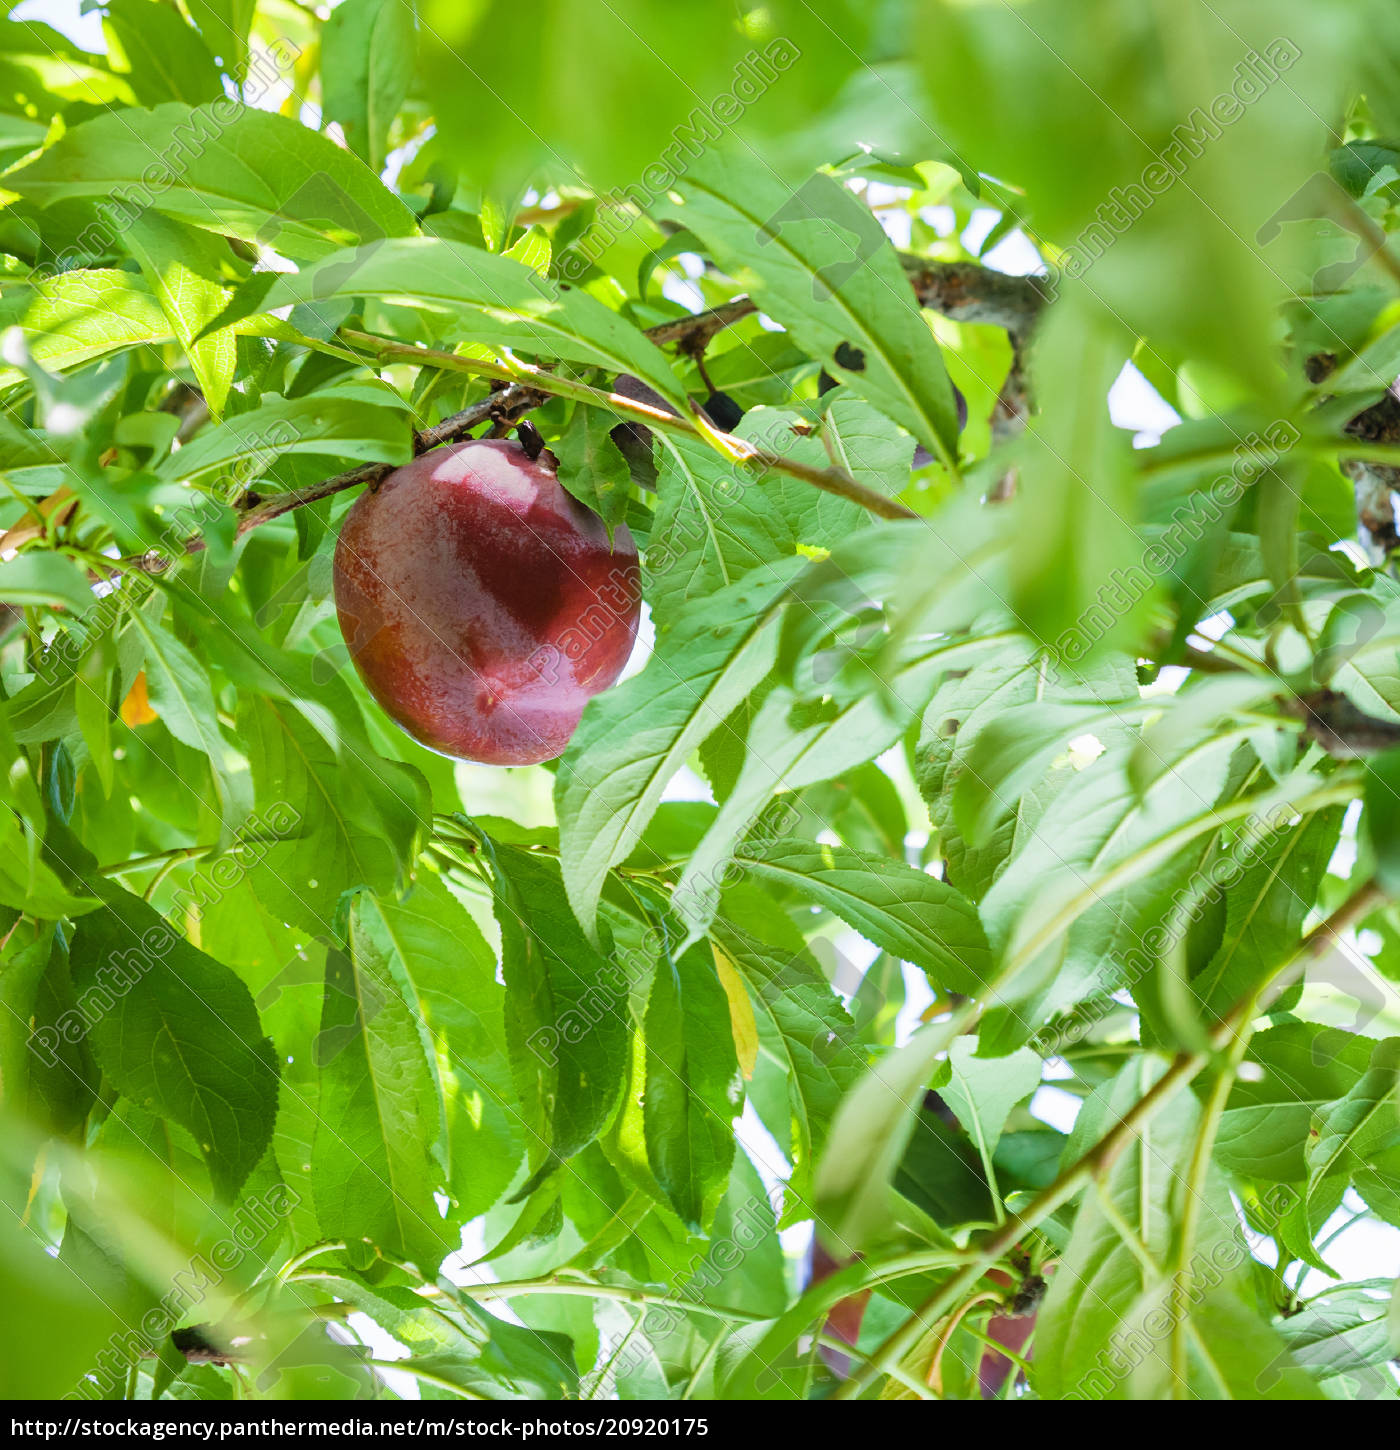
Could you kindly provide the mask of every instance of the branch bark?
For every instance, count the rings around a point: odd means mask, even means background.
[[[1387,463],[1350,458],[1342,462],[1342,470],[1353,482],[1360,540],[1374,566],[1383,566],[1390,553],[1400,545],[1393,494],[1400,485],[1400,467]],[[1400,402],[1393,385],[1377,403],[1351,419],[1345,428],[1348,435],[1370,442],[1400,443]]]
[[[1015,340],[1026,341],[1044,306],[1044,294],[1033,278],[1002,273],[972,262],[937,262],[911,255],[901,255],[902,264],[921,305],[959,322],[982,323],[1003,328]]]
[[[1006,330],[1012,349],[1012,363],[998,393],[991,417],[991,432],[994,443],[1004,442],[1022,433],[1032,410],[1027,364],[1029,340],[1047,299],[1035,278],[1000,273],[973,263],[938,263],[905,255],[901,259],[921,305],[957,321],[993,325]],[[989,498],[1002,501],[1014,495],[1017,480],[1014,468],[1001,478],[990,491]]]
[[[1329,689],[1293,698],[1285,706],[1286,712],[1304,721],[1304,737],[1318,745],[1332,757],[1340,759],[1356,759],[1368,757],[1400,746],[1400,724],[1368,715],[1343,694]]]
[[[1392,551],[1400,547],[1400,538],[1393,495],[1400,486],[1400,465],[1375,458],[1342,457],[1339,462],[1342,472],[1353,482],[1359,541],[1373,567],[1383,567]],[[1344,429],[1348,436],[1389,447],[1400,443],[1400,396],[1396,396],[1400,383],[1393,384],[1378,401],[1351,418]],[[1339,358],[1333,353],[1321,353],[1305,359],[1304,370],[1309,383],[1321,384],[1335,369]]]

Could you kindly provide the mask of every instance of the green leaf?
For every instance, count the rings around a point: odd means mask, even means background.
[[[329,258],[294,275],[281,275],[264,302],[265,310],[345,296],[371,297],[452,317],[445,340],[454,343],[478,343],[494,348],[507,344],[546,357],[553,357],[639,376],[682,413],[689,409],[684,392],[661,352],[623,318],[584,291],[557,291],[520,261],[443,238],[398,236]]]
[[[868,402],[843,388],[830,395],[822,433],[832,447],[836,462],[861,483],[877,491],[892,495],[901,492],[908,484],[914,453],[914,441],[906,434],[901,433],[891,421]]]
[[[645,590],[660,635],[667,633],[688,611],[697,597],[707,597],[762,566],[780,563],[803,550],[828,549],[862,526],[865,515],[854,505],[772,470],[759,472],[739,467],[698,441],[662,435],[656,511],[645,562]],[[734,431],[734,436],[813,467],[827,467],[830,461],[818,441],[792,431],[801,418],[795,413],[761,407],[749,410]]]
[[[1254,1081],[1237,1080],[1218,1128],[1214,1157],[1224,1168],[1251,1178],[1288,1183],[1303,1181],[1307,1175],[1306,1157],[1314,1117],[1350,1091],[1366,1071],[1374,1045],[1371,1040],[1311,1023],[1290,1021],[1253,1036],[1248,1053],[1263,1075]]]
[[[1378,1398],[1394,1394],[1393,1380],[1385,1367],[1395,1350],[1386,1326],[1386,1303],[1357,1288],[1317,1297],[1301,1308],[1299,1312],[1280,1321],[1278,1328],[1295,1362],[1322,1382],[1345,1376],[1356,1384],[1356,1398]]]
[[[830,1253],[842,1259],[871,1247],[890,1227],[893,1180],[909,1142],[931,1078],[957,1031],[957,1023],[938,1023],[920,1028],[906,1044],[876,1061],[842,1101],[817,1168],[814,1190],[817,1228]]]
[[[737,864],[756,881],[787,887],[829,909],[877,946],[923,969],[941,989],[972,995],[984,993],[989,974],[990,954],[975,908],[954,889],[925,872],[898,862],[839,847],[799,841],[775,840],[739,857]]]
[[[1231,885],[1226,897],[1226,918],[1220,946],[1204,970],[1190,984],[1209,1020],[1219,1019],[1236,1002],[1265,983],[1295,952],[1308,916],[1316,902],[1341,831],[1344,809],[1338,807],[1314,813],[1293,829],[1275,833],[1264,850],[1256,851],[1251,865]]]
[[[216,1193],[231,1198],[250,1173],[270,1143],[276,1109],[278,1069],[271,1042],[262,1036],[251,995],[234,973],[184,940],[152,907],[118,888],[98,886],[104,906],[81,920],[72,945],[71,962],[75,989],[96,1011],[86,1013],[88,1040],[106,1078],[124,1095],[185,1127],[193,1135],[208,1166]]]
[[[410,983],[440,1084],[446,1115],[444,1154],[447,1163],[449,1192],[462,1219],[473,1217],[492,1206],[508,1186],[522,1153],[525,1131],[514,1088],[504,1026],[504,991],[496,979],[496,958],[470,915],[439,880],[420,869],[409,896],[398,902],[383,897],[361,898],[356,912],[364,930],[372,932],[382,960],[390,964],[394,978]]]
[[[186,23],[175,8],[148,0],[109,0],[103,25],[109,41],[109,57],[117,70],[130,75],[132,88],[141,106],[151,107],[170,100],[195,105],[220,98],[223,94],[218,72],[210,52],[197,32]]]
[[[531,17],[539,39],[529,70],[516,69],[512,5],[496,0],[467,11],[446,0],[428,0],[424,7],[425,80],[444,134],[442,145],[453,162],[482,184],[509,185],[565,155],[600,186],[645,186],[647,195],[663,188],[718,136],[755,116],[768,118],[766,141],[795,143],[821,102],[837,93],[870,36],[870,16],[845,0],[820,16],[785,0],[767,8],[762,26],[736,24],[731,11],[702,8],[678,11],[661,0],[621,0],[610,9],[585,15],[567,0],[548,0]],[[827,154],[844,142],[807,138],[802,152]],[[600,94],[616,98],[605,116],[591,103]],[[637,258],[630,255],[624,276],[634,276]],[[520,115],[532,117],[529,129],[518,126]],[[890,97],[884,86],[878,88],[887,111]]]
[[[548,275],[552,251],[549,233],[541,226],[534,224],[529,227],[509,247],[505,248],[503,254],[521,262],[543,277]]]
[[[1308,1371],[1297,1363],[1282,1335],[1259,1314],[1247,1285],[1227,1288],[1205,1286],[1198,1303],[1191,1307],[1187,1386],[1183,1391],[1179,1373],[1167,1363],[1166,1355],[1151,1355],[1129,1376],[1133,1399],[1179,1398],[1239,1400],[1318,1400],[1326,1398]],[[1141,1334],[1164,1313],[1169,1313],[1168,1290],[1162,1288],[1146,1293],[1119,1331],[1124,1335]]]
[[[987,657],[965,673],[954,671],[940,684],[926,710],[914,754],[915,779],[944,845],[947,878],[973,899],[981,899],[1011,850],[1016,825],[1035,808],[1033,795],[1017,803],[1013,819],[1002,826],[984,848],[971,847],[957,827],[951,803],[968,755],[983,729],[997,723],[1008,708],[1037,699],[1045,688],[1045,676],[1032,642],[1017,634],[990,641]]]
[[[695,1231],[702,1230],[723,1190],[734,1155],[733,1119],[740,1110],[742,1095],[728,1000],[717,974],[711,949],[700,943],[674,957],[667,952],[657,967],[645,1015],[646,1065],[643,1094],[646,1147],[655,1175],[681,1219]]]
[[[317,1055],[320,1072],[320,1107],[311,1160],[311,1180],[320,1227],[326,1236],[373,1240],[385,1253],[414,1262],[430,1276],[458,1238],[450,1222],[443,1219],[433,1197],[444,1176],[431,1154],[442,1125],[442,1100],[413,1005],[404,995],[395,950],[375,901],[362,892],[351,909],[348,953],[333,949],[327,954],[326,985]]]
[[[158,715],[174,737],[207,756],[226,801],[231,805],[233,792],[229,785],[228,747],[220,730],[212,686],[207,670],[185,645],[149,618],[142,609],[135,609],[129,614],[144,643],[144,661],[149,697]],[[235,820],[225,819],[226,827],[238,824]]]
[[[757,158],[714,149],[699,156],[676,185],[684,205],[663,204],[659,209],[702,237],[721,266],[747,283],[760,308],[781,323],[824,368],[947,461],[956,458],[958,426],[953,391],[936,341],[921,314],[898,258],[871,210],[835,180],[818,172],[794,192]]]
[[[0,600],[16,606],[50,605],[59,606],[78,615],[86,614],[96,600],[83,567],[67,556],[46,552],[29,552],[0,565]]]
[[[8,289],[0,307],[0,331],[11,326],[20,326],[36,363],[55,373],[131,345],[169,340],[173,335],[171,322],[143,279],[122,270],[75,270]],[[10,385],[24,376],[17,366],[0,367],[0,386]]]
[[[516,1396],[533,1399],[577,1398],[579,1374],[572,1360],[570,1341],[563,1335],[530,1329],[503,1321],[474,1305],[464,1293],[452,1305],[461,1315],[455,1319],[411,1289],[391,1284],[377,1284],[372,1288],[349,1276],[334,1275],[324,1287],[358,1309],[413,1352],[406,1364],[438,1380],[445,1380],[474,1396],[489,1398]]]
[[[1365,832],[1375,856],[1378,880],[1388,892],[1400,891],[1400,750],[1389,750],[1367,763],[1363,796]]]
[[[981,1152],[985,1161],[990,1159],[1013,1108],[1037,1088],[1041,1079],[1043,1064],[1038,1054],[1026,1047],[999,1059],[976,1057],[973,1040],[963,1035],[949,1047],[949,1079],[939,1084],[938,1091]]]
[[[580,406],[575,409],[568,425],[550,447],[557,459],[559,482],[573,497],[597,513],[611,529],[623,521],[627,511],[630,475],[627,464],[610,435],[618,420],[603,409]]]
[[[1295,622],[1299,622],[1299,529],[1302,500],[1297,469],[1291,467],[1284,469],[1271,469],[1255,484],[1255,509],[1261,556],[1269,580],[1274,586],[1278,607],[1285,609]]]
[[[995,1221],[996,1209],[985,1164],[965,1134],[955,1125],[944,1121],[927,1097],[917,1112],[911,1138],[901,1158],[893,1182],[897,1194],[940,1230],[966,1224],[990,1224]],[[904,1222],[912,1216],[902,1203],[896,1206],[896,1216]],[[914,1221],[929,1238],[928,1226]]]
[[[26,87],[29,93],[28,107],[50,119],[68,101],[97,106],[115,102],[123,106],[135,105],[135,96],[124,78],[112,73],[105,58],[86,51],[49,25],[34,21],[4,23],[0,52],[8,56],[12,64],[6,66],[9,85]]]
[[[1191,6],[1204,23],[1188,65],[1173,67],[1174,20],[1162,14],[1130,13],[1113,4],[1037,6],[1033,15],[942,2],[920,10],[913,32],[928,102],[927,116],[942,144],[972,158],[978,170],[1017,188],[1013,212],[1068,249],[1056,278],[1065,290],[1052,315],[1075,294],[1101,313],[1122,318],[1135,336],[1150,336],[1162,356],[1206,363],[1210,382],[1242,381],[1262,397],[1282,385],[1270,347],[1268,318],[1293,285],[1279,274],[1288,267],[1288,245],[1266,245],[1284,218],[1296,214],[1304,184],[1323,159],[1309,139],[1332,65],[1348,66],[1360,40],[1339,33],[1317,11],[1289,2],[1287,10],[1227,28],[1210,27],[1208,5]],[[1230,94],[1231,121],[1220,127],[1209,114],[1213,100]],[[1311,76],[1296,60],[1327,53],[1329,63]],[[1251,53],[1280,61],[1256,70],[1246,57]],[[1158,190],[1129,191],[1124,180],[1161,184]],[[1144,163],[1169,163],[1144,178]]]
[[[779,1315],[789,1302],[787,1262],[768,1192],[747,1151],[737,1151],[726,1192],[720,1200],[711,1225],[709,1249],[684,1292],[703,1295],[706,1302],[719,1306],[730,1305],[769,1317]],[[704,1322],[698,1316],[691,1321],[697,1324]]]
[[[21,1219],[22,1198],[0,1214],[0,1292],[9,1303],[26,1305],[24,1315],[10,1314],[0,1320],[0,1392],[13,1399],[57,1399],[78,1390],[104,1350],[128,1330],[119,1309],[105,1302],[101,1285],[87,1282],[69,1265],[45,1250],[43,1242]]]
[[[1299,770],[1276,786],[1218,805],[1238,742],[1209,733],[1141,795],[1128,776],[1132,734],[1124,731],[1102,739],[1104,754],[1075,772],[1057,792],[981,904],[989,939],[1001,957],[1000,989],[1009,1003],[1023,996],[1035,997],[1032,1007],[1009,1009],[1003,1024],[1010,1032],[1091,994],[1121,986],[1126,961],[1135,962],[1134,977],[1148,970],[1157,953],[1144,952],[1143,933],[1177,895],[1190,874],[1189,845],[1204,846],[1231,819],[1267,819],[1317,788],[1316,776]]]
[[[204,36],[209,49],[221,60],[224,69],[235,78],[242,80],[247,61],[248,37],[258,0],[187,0],[187,9]]]
[[[53,445],[42,431],[24,426],[0,413],[0,468],[9,473],[32,468],[40,468],[60,464],[62,460]]]
[[[621,1100],[628,1064],[627,978],[609,958],[606,939],[601,953],[582,936],[570,912],[557,868],[519,848],[496,846],[495,909],[502,936],[506,1037],[530,1134],[529,1149],[535,1184],[542,1174],[587,1146],[607,1127]]]
[[[700,441],[663,436],[657,479],[657,505],[644,570],[644,590],[660,633],[681,622],[696,598],[709,597],[734,584],[758,565],[792,555],[790,530],[773,500],[741,477],[739,469]]]
[[[30,1038],[39,1024],[35,1020],[35,1007],[41,983],[55,950],[53,927],[45,926],[17,932],[0,950],[0,1087],[6,1104],[13,1109],[23,1111],[29,1096],[30,1069],[42,1062],[41,1050],[48,1037],[42,1033],[33,1044]]]
[[[769,692],[757,709],[742,741],[733,740],[742,750],[742,766],[715,819],[691,855],[673,896],[673,908],[693,932],[701,931],[714,913],[724,872],[742,837],[760,820],[766,803],[779,791],[780,812],[793,793],[822,780],[840,778],[896,743],[923,705],[937,677],[997,645],[995,635],[989,640],[957,640],[925,652],[911,662],[893,667],[880,692],[854,693],[839,704],[830,699],[816,704],[781,686]],[[732,723],[718,739],[725,746],[736,733]]]
[[[979,732],[962,757],[962,765],[951,797],[954,817],[965,838],[973,847],[985,845],[993,827],[1011,810],[1027,789],[1050,769],[1074,737],[1113,731],[1147,717],[1155,709],[1150,703],[1116,700],[1079,703],[1048,701],[1006,710]]]
[[[1100,1184],[1085,1193],[1075,1216],[1072,1234],[1038,1316],[1031,1384],[1038,1394],[1059,1399],[1071,1394],[1091,1399],[1167,1398],[1317,1398],[1315,1386],[1291,1364],[1280,1340],[1250,1303],[1249,1257],[1226,1186],[1218,1174],[1207,1175],[1188,1259],[1191,1273],[1185,1306],[1168,1309],[1170,1280],[1150,1266],[1170,1264],[1183,1176],[1200,1128],[1198,1107],[1188,1099],[1178,1098],[1166,1104],[1113,1160]],[[1074,1161],[1133,1106],[1152,1081],[1142,1064],[1132,1063],[1087,1101],[1065,1150],[1065,1162]],[[1174,1333],[1186,1336],[1185,1381],[1176,1373],[1171,1341]]]
[[[29,150],[39,146],[44,140],[47,128],[43,124],[18,116],[5,114],[0,117],[0,150]]]
[[[740,583],[696,608],[670,639],[663,642],[642,673],[590,701],[556,775],[555,798],[561,833],[561,862],[571,906],[586,931],[593,929],[598,901],[609,867],[629,855],[661,800],[664,787],[696,748],[769,671],[777,635],[767,623],[771,606],[800,563],[794,560],[785,573]]]
[[[69,198],[106,198],[119,188],[179,222],[272,247],[289,257],[317,259],[346,246],[407,235],[415,229],[411,213],[360,161],[288,117],[238,104],[226,98],[204,106],[166,105],[99,116],[74,127],[33,162],[6,177],[6,187],[43,205]]]
[[[149,210],[133,220],[123,233],[123,243],[142,267],[142,272],[170,322],[172,333],[184,348],[213,417],[222,415],[236,366],[236,339],[228,328],[202,337],[206,328],[222,311],[228,298],[221,267],[232,256],[225,241]]]
[[[1396,1091],[1400,1076],[1400,1038],[1389,1038],[1375,1045],[1368,1069],[1344,1097],[1322,1109],[1316,1117],[1307,1153],[1308,1179],[1306,1199],[1309,1225],[1314,1232],[1320,1229],[1331,1209],[1320,1206],[1331,1202],[1327,1192],[1336,1182],[1347,1183],[1359,1175],[1375,1174],[1374,1161],[1381,1152],[1400,1143],[1400,1102]]]
[[[27,828],[8,806],[0,806],[0,903],[39,918],[53,920],[67,916],[77,916],[94,909],[94,897],[72,892],[36,852],[38,838],[33,829]]]
[[[397,0],[346,0],[331,13],[322,30],[320,67],[326,119],[340,123],[350,148],[377,173],[384,167],[390,128],[412,81],[415,45],[414,11]]]
[[[217,469],[228,471],[250,483],[264,474],[276,458],[285,454],[305,454],[401,464],[412,458],[411,428],[391,394],[358,390],[342,393],[327,391],[300,398],[270,398],[258,407],[202,432],[161,464],[160,476],[171,479],[192,479]]]
[[[1134,527],[1138,508],[1129,437],[1113,426],[1104,400],[1130,354],[1131,340],[1085,306],[1053,308],[1037,338],[1034,373],[1041,416],[1021,441],[1023,501],[1035,523],[1014,552],[1014,606],[1027,631],[1073,665],[1104,648],[1130,644],[1136,637],[1152,597],[1151,578],[1142,564],[1145,546]]]
[[[278,803],[294,822],[288,837],[264,851],[254,869],[260,895],[283,920],[294,922],[315,933],[328,930],[343,892],[359,886],[387,896],[405,880],[427,812],[426,787],[418,773],[407,765],[373,758],[355,740],[343,740],[339,750],[326,742],[296,705],[272,699],[259,700],[244,694],[237,730],[246,747],[261,812]],[[354,771],[355,789],[346,790],[347,771]]]
[[[863,694],[931,649],[952,642],[938,636],[1001,635],[1015,624],[1006,617],[1006,528],[998,516],[964,494],[951,500],[934,529],[916,521],[871,524],[832,544],[828,556],[812,563],[793,586],[794,604],[785,617],[780,666],[807,693],[840,699],[849,691]]]
[[[45,1132],[69,1134],[82,1128],[96,1103],[103,1073],[95,1059],[70,968],[69,954],[56,929],[51,936],[45,927],[39,939],[51,943],[51,952],[38,951],[43,965],[18,950],[6,956],[7,977],[12,971],[19,980],[6,984],[6,1008],[24,1011],[26,1015],[11,1023],[17,1031],[12,1045],[27,1057],[22,1076],[13,1070],[5,1088],[5,1101]],[[27,934],[22,924],[16,934],[16,947],[23,946]],[[92,896],[86,910],[101,904]]]
[[[714,929],[714,941],[741,979],[752,1004],[759,1031],[760,1055],[751,1096],[767,1126],[794,1166],[793,1193],[804,1204],[808,1199],[813,1166],[842,1097],[864,1070],[864,1060],[854,1046],[855,1029],[849,1014],[813,959],[804,950],[800,938],[781,946],[760,936],[760,921],[770,930],[777,913],[767,897],[744,920],[734,920],[731,894],[725,913]],[[769,1112],[759,1092],[767,1060],[782,1096]]]

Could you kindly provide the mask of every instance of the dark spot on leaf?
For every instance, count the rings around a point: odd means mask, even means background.
[[[652,432],[643,425],[631,423],[620,423],[610,430],[609,436],[618,449],[627,465],[633,481],[638,487],[655,492],[657,480],[657,470],[654,457]]]
[[[846,342],[841,342],[834,351],[834,360],[837,365],[849,371],[862,373],[865,369],[865,357],[863,351]]]
[[[731,433],[742,420],[745,411],[728,395],[720,390],[710,393],[704,405],[705,411],[718,428]]]

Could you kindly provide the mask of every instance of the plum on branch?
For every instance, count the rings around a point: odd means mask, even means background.
[[[630,657],[639,621],[640,597],[637,548],[624,525],[610,539],[602,520],[562,489],[549,451],[534,458],[518,442],[478,439],[431,450],[391,474],[375,491],[362,494],[345,518],[334,556],[334,590],[340,625],[352,658],[369,691],[395,722],[426,747],[447,755],[497,765],[527,765],[557,757],[568,744],[588,699],[615,682]]]

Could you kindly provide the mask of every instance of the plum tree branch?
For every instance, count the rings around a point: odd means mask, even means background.
[[[813,467],[616,393],[610,393],[536,368],[477,359],[348,330],[345,341],[378,359],[413,362],[490,379],[500,387],[489,397],[412,436],[414,455],[462,438],[485,421],[513,421],[551,395],[609,409],[630,421],[670,434],[700,439],[708,433],[741,466],[782,473],[844,498],[883,518],[914,518],[916,513],[877,491],[863,486],[844,469]],[[901,259],[919,303],[959,321],[986,323],[1006,329],[1017,357],[1044,300],[1032,279],[1000,273],[972,262],[945,263],[904,255]],[[391,463],[367,463],[309,486],[266,495],[250,489],[237,503],[239,536],[290,512],[347,490],[377,484],[398,466]],[[704,311],[654,325],[644,333],[657,346],[676,345],[684,353],[700,353],[717,333],[760,310],[752,298],[742,295]],[[171,562],[158,549],[112,561],[121,567],[160,574]],[[200,553],[207,545],[198,534],[185,541],[184,554]]]
[[[306,487],[264,496],[252,491],[246,492],[235,506],[240,514],[236,531],[239,536],[291,511],[352,488],[378,484],[400,465],[394,463],[370,462]],[[462,437],[484,422],[515,416],[544,401],[544,395],[533,388],[517,385],[504,387],[479,402],[413,435],[414,456]],[[168,568],[171,561],[157,549],[113,561],[116,566],[158,574]],[[185,540],[184,551],[186,555],[203,551],[207,542],[200,534]]]
[[[1003,273],[974,262],[941,262],[910,254],[900,254],[901,263],[919,304],[959,322],[988,324],[1006,330],[1016,344],[1025,342],[1045,303],[1045,295],[1034,278]],[[706,311],[647,328],[646,335],[659,346],[677,342],[689,351],[730,325],[758,311],[758,304],[745,294]]]
[[[1000,272],[973,262],[939,262],[903,253],[900,259],[920,305],[957,321],[992,325],[1007,331],[1015,345],[1025,342],[1045,303],[1045,295],[1035,278]]]
[[[354,346],[376,352],[385,361],[415,362],[516,383],[556,396],[610,410],[623,420],[640,423],[654,430],[699,441],[714,441],[737,465],[780,472],[847,499],[886,519],[911,519],[917,517],[914,511],[858,481],[837,467],[818,468],[755,445],[713,428],[614,392],[610,392],[521,363],[509,366],[384,339],[356,331],[343,334]]]
[[[757,304],[747,295],[740,295],[734,299],[702,312],[672,320],[646,329],[645,334],[651,341],[660,346],[676,343],[688,350],[695,349],[712,338],[725,328],[759,311]]]
[[[378,483],[399,465],[390,463],[369,463],[304,488],[270,495],[245,494],[240,506],[244,511],[237,525],[240,534],[297,508],[350,488]],[[448,442],[456,441],[484,422],[512,419],[543,401],[545,396],[537,390],[520,385],[511,385],[427,428],[413,433],[413,449],[415,456]]]
[[[1304,722],[1303,735],[1336,759],[1358,759],[1381,753],[1400,745],[1400,724],[1368,715],[1342,693],[1328,689],[1322,689],[1305,696],[1297,696],[1286,702],[1285,711]]]

